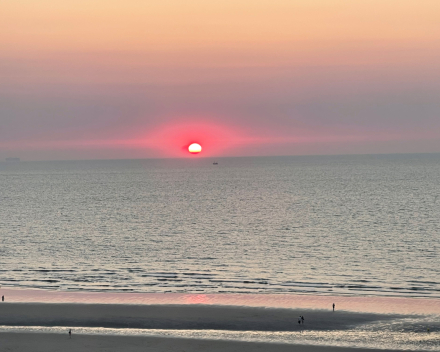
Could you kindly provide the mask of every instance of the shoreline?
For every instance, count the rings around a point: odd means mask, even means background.
[[[395,350],[360,348],[325,346],[319,346],[271,343],[193,339],[166,337],[124,336],[78,335],[73,334],[70,340],[67,334],[23,333],[6,333],[0,332],[1,345],[4,350],[43,352],[57,352],[61,350],[68,352],[80,351],[87,352],[111,352],[121,351],[134,352],[147,350],[151,352],[171,352],[175,351],[194,352],[210,351],[215,352],[293,352],[362,352],[369,352],[404,351],[402,350]],[[409,352],[418,350],[405,350]]]
[[[68,291],[2,287],[0,291],[0,295],[5,297],[5,303],[68,303],[146,305],[197,305],[220,306],[256,307],[273,308],[332,310],[332,304],[336,303],[336,311],[356,312],[382,314],[429,315],[433,314],[440,315],[440,299],[434,298],[427,298],[376,296],[348,296],[301,294],[287,294],[283,293],[275,294],[258,293],[254,294],[236,294],[232,293],[224,294],[214,293],[210,294],[200,293],[140,293],[122,292]]]
[[[275,308],[228,306],[200,305],[138,305],[116,304],[48,303],[4,303],[0,305],[0,325],[5,326],[81,327],[182,330],[221,330],[244,331],[286,331],[291,332],[307,330],[312,331],[343,331],[360,325],[412,316],[384,314],[360,313],[340,311]],[[299,315],[305,316],[305,324],[298,324]]]
[[[310,352],[351,351],[397,350],[418,351],[440,351],[440,324],[439,315],[425,315],[359,312],[340,309],[335,310],[299,307],[294,308],[195,303],[177,304],[162,303],[151,304],[118,303],[104,303],[14,302],[0,302],[0,338],[2,347],[18,351],[72,351],[76,350],[91,351],[140,351],[154,343],[150,351],[241,351],[304,351],[303,346],[308,346],[306,350]],[[73,336],[82,338],[77,342],[69,343],[67,331],[73,329]],[[298,324],[299,315],[305,317],[305,324]],[[32,348],[32,343],[39,344],[39,349]],[[172,295],[164,295],[168,298],[177,298]],[[132,349],[126,349],[125,344],[130,345]],[[184,344],[186,349],[180,349]]]

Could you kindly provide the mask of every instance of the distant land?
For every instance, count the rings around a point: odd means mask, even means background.
[[[20,158],[16,157],[7,157],[5,160],[8,162],[19,162],[20,160]]]

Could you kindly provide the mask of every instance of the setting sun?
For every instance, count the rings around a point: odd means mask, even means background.
[[[201,152],[202,148],[200,144],[196,143],[192,143],[188,148],[188,151],[193,154],[197,154]]]

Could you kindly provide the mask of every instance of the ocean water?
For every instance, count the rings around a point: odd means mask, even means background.
[[[382,295],[406,297],[440,297],[440,154],[420,155],[381,155],[232,158],[207,159],[22,162],[0,162],[0,282],[2,286],[84,291],[204,293],[302,293],[318,295]]]
[[[122,329],[77,327],[73,329],[74,334],[101,335],[144,336],[152,336],[156,337],[219,340],[226,340],[297,345],[315,345],[339,347],[349,347],[406,351],[440,351],[440,341],[438,333],[403,332],[398,330],[399,326],[395,324],[381,324],[367,325],[343,331],[311,331],[306,329],[300,332],[246,331],[181,329],[177,330],[169,329],[136,329],[128,328]],[[24,326],[0,326],[0,332],[22,332],[66,334],[66,327]]]

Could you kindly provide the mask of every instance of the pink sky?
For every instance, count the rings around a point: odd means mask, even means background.
[[[0,158],[18,156],[25,160],[65,159],[189,157],[182,148],[191,141],[202,143],[203,151],[199,156],[213,156],[440,152],[440,2],[436,0],[371,0],[367,1],[337,0],[208,1],[196,0],[163,0],[159,1],[117,0],[60,1],[56,0],[3,0],[0,6]]]

